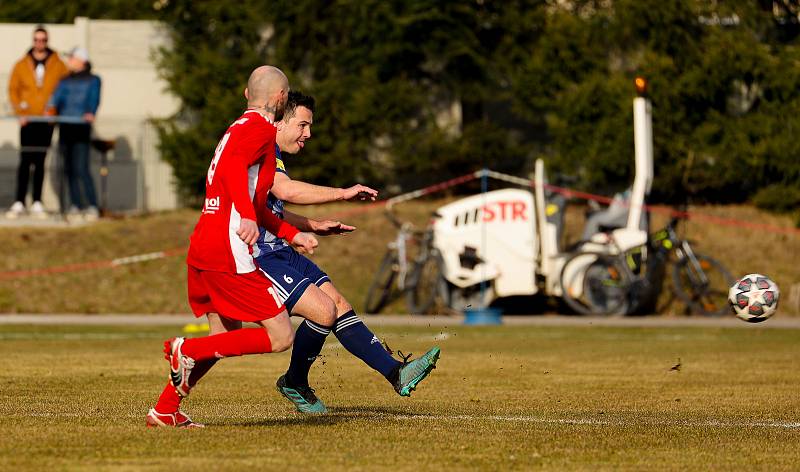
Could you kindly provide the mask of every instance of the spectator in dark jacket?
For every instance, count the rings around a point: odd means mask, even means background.
[[[88,51],[82,48],[75,48],[70,52],[67,65],[71,73],[61,81],[50,100],[48,108],[51,113],[71,121],[59,123],[59,148],[64,160],[66,174],[68,179],[71,203],[69,214],[77,215],[82,212],[86,219],[95,219],[99,216],[96,193],[89,167],[90,144],[91,130],[99,104],[101,83],[100,78],[92,74]]]

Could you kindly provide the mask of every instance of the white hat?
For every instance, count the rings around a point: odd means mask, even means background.
[[[71,57],[75,57],[85,62],[89,62],[89,53],[87,49],[80,47],[74,47],[67,55]]]

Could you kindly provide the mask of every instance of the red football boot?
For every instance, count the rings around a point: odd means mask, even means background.
[[[185,413],[178,411],[174,413],[164,414],[158,412],[153,408],[151,408],[146,417],[146,427],[172,427],[185,429],[194,428],[203,428],[205,425],[193,422]]]

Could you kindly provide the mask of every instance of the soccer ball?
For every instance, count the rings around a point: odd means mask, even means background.
[[[776,312],[780,293],[777,284],[766,276],[759,274],[748,274],[736,282],[729,290],[728,300],[736,316],[745,321],[753,323],[762,322],[769,318]]]

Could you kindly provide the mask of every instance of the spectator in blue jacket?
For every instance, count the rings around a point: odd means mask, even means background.
[[[61,81],[50,99],[48,109],[50,113],[66,119],[59,124],[59,149],[64,161],[66,175],[68,180],[71,204],[69,215],[76,215],[83,213],[84,217],[90,220],[97,219],[99,214],[94,183],[89,169],[90,142],[92,127],[99,104],[101,81],[99,77],[91,73],[88,50],[76,47],[69,54],[67,64],[70,74]]]

